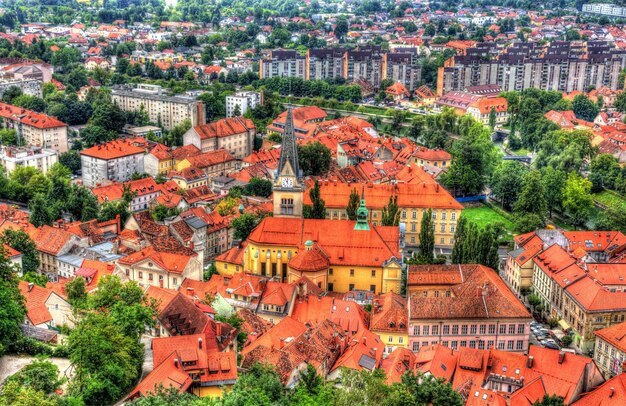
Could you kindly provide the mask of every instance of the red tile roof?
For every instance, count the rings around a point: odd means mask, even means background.
[[[42,129],[47,129],[61,127],[66,127],[68,125],[55,118],[42,113],[32,111],[8,104],[0,102],[0,117],[9,120],[15,121],[19,120],[22,124]]]
[[[626,402],[626,373],[622,373],[607,381],[599,387],[589,393],[583,395],[580,399],[573,403],[573,406],[623,406]]]
[[[376,297],[372,306],[372,314],[370,330],[375,331],[387,331],[403,333],[407,333],[408,319],[407,299],[392,291]]]
[[[179,393],[186,391],[191,385],[193,381],[189,374],[185,372],[179,360],[181,357],[177,351],[172,351],[170,355],[161,361],[137,386],[131,393],[128,398],[132,399],[141,396],[146,396],[156,393],[161,386],[163,390],[174,389]]]
[[[197,132],[201,139],[219,138],[226,137],[247,132],[256,128],[250,119],[246,119],[242,117],[234,117],[232,118],[226,118],[213,122],[194,127],[194,130]]]
[[[623,352],[626,352],[626,321],[606,328],[594,331],[595,335]]]
[[[37,250],[56,256],[63,247],[69,242],[73,235],[73,234],[63,229],[46,225],[44,225],[38,229],[37,233],[33,239],[36,245]]]
[[[27,316],[31,323],[35,326],[51,321],[52,317],[45,303],[53,292],[51,289],[41,287],[37,285],[24,281],[20,281],[18,286],[21,294],[26,299],[25,304],[27,311]]]
[[[104,160],[118,159],[122,157],[144,153],[145,149],[132,144],[131,140],[125,139],[119,139],[103,143],[105,144],[96,145],[80,152],[80,154]]]
[[[122,265],[134,265],[142,262],[149,261],[155,262],[155,263],[168,272],[182,274],[192,256],[183,253],[165,252],[158,251],[153,247],[151,246],[121,259],[117,262]]]

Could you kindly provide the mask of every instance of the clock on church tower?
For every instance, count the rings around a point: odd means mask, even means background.
[[[302,217],[303,196],[304,190],[302,179],[302,173],[299,167],[297,148],[294,130],[292,106],[288,106],[287,110],[279,163],[276,174],[275,181],[273,185],[273,213],[274,217]]]

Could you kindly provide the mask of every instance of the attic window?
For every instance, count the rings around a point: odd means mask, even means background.
[[[153,265],[152,261],[151,263],[150,261],[148,264],[148,267],[152,267]]]
[[[389,325],[390,328],[395,328],[395,323],[394,322],[390,322]]]

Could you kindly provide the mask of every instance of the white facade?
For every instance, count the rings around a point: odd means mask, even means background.
[[[81,163],[83,184],[88,187],[94,187],[107,181],[125,182],[131,179],[133,173],[144,173],[143,152],[134,154],[112,159],[105,159],[81,154]]]
[[[256,92],[246,91],[242,91],[244,92],[239,92],[233,95],[226,96],[226,117],[233,117],[235,112],[236,106],[239,106],[240,114],[238,115],[242,116],[245,115],[247,111],[253,109],[261,104],[261,94]]]
[[[591,4],[584,4],[582,7],[582,12],[587,13],[597,14],[609,16],[614,17],[626,17],[626,8],[606,3],[593,3]]]
[[[0,164],[6,168],[7,175],[10,175],[16,168],[21,166],[38,168],[43,174],[46,174],[50,167],[54,164],[58,162],[58,152],[54,150],[37,147],[0,147]]]

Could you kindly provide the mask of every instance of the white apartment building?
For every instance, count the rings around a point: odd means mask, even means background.
[[[23,140],[26,145],[33,146],[37,146],[55,150],[60,153],[68,151],[67,134],[68,125],[57,119],[48,115],[24,109],[19,107],[4,103],[0,103],[0,115],[4,120],[2,126],[8,128],[15,129],[19,138]]]
[[[112,100],[117,103],[120,108],[125,111],[140,111],[142,107],[147,113],[150,121],[169,130],[181,124],[186,120],[190,121],[192,126],[200,125],[205,123],[205,114],[204,103],[188,96],[168,96],[163,88],[155,85],[141,84],[134,88],[127,86],[121,86],[113,87],[112,92]]]
[[[261,93],[249,91],[236,92],[238,93],[232,95],[226,96],[226,117],[230,118],[235,115],[236,106],[239,106],[240,116],[245,115],[248,110],[252,110],[262,103]]]
[[[143,159],[145,151],[143,148],[134,145],[127,140],[120,139],[112,141],[81,151],[81,163],[83,184],[88,187],[95,187],[108,181],[124,182],[130,180],[134,173],[144,173],[144,163]]]
[[[7,175],[9,175],[17,168],[22,166],[27,167],[34,167],[38,169],[45,175],[52,165],[58,162],[58,152],[51,149],[46,149],[39,147],[22,147],[0,146],[0,165],[6,168]]]

